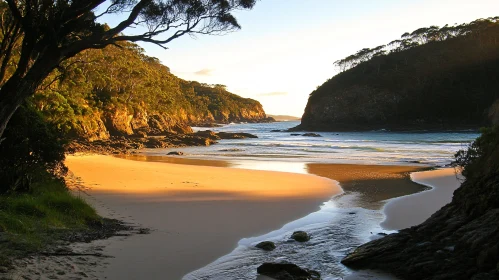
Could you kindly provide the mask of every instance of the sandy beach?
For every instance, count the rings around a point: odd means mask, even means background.
[[[106,260],[110,263],[96,273],[97,278],[118,279],[180,279],[184,274],[201,267],[232,250],[241,238],[266,233],[285,223],[303,216],[318,209],[319,205],[342,190],[333,181],[316,176],[298,174],[164,163],[131,161],[108,156],[96,156],[69,156],[66,162],[69,168],[88,188],[87,192],[100,213],[141,225],[152,229],[152,234],[128,237],[126,242],[111,240],[105,243],[104,254],[117,257]]]
[[[411,177],[414,182],[433,188],[427,191],[397,198],[390,200],[384,207],[386,218],[381,225],[384,229],[398,230],[420,224],[428,218],[434,213],[446,204],[451,202],[453,193],[461,184],[462,176],[456,174],[454,168],[446,168],[436,170],[412,173]]]
[[[240,239],[267,233],[317,210],[322,203],[341,193],[359,195],[354,205],[344,205],[344,207],[361,207],[378,211],[384,210],[386,219],[382,226],[387,229],[396,229],[418,224],[451,199],[453,190],[459,186],[452,169],[425,171],[426,167],[340,164],[307,164],[306,169],[311,175],[230,168],[230,163],[219,161],[178,160],[166,157],[152,161],[129,160],[110,156],[87,155],[67,157],[66,163],[80,185],[75,191],[93,205],[101,215],[126,221],[141,227],[151,228],[151,234],[117,237],[93,242],[89,245],[79,244],[71,245],[74,251],[84,253],[100,252],[108,258],[84,257],[70,257],[62,259],[40,257],[30,260],[25,271],[16,275],[31,275],[43,270],[46,275],[54,275],[54,270],[69,269],[77,276],[84,272],[88,279],[180,279],[186,274],[202,267],[233,250]],[[386,275],[363,271],[350,275],[348,279],[393,279]],[[341,189],[334,180],[339,181]]]

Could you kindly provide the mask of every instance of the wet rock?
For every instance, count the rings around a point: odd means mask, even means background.
[[[166,155],[175,155],[179,156],[185,154],[182,152],[177,151],[174,151],[170,152]]]
[[[310,236],[306,232],[302,231],[295,231],[290,237],[296,241],[301,242],[306,242],[310,240]]]
[[[289,263],[264,263],[257,268],[257,273],[263,275],[270,277],[277,280],[310,280],[321,279],[320,274],[315,271],[301,268],[295,264]]]
[[[223,125],[215,123],[199,123],[201,124],[196,124],[193,126],[200,127],[207,127],[205,128],[214,127],[223,127]]]
[[[8,268],[4,266],[0,266],[0,273],[6,273],[10,270]]]
[[[289,135],[294,136],[299,136],[302,134],[296,133],[292,133]]]
[[[302,134],[302,136],[311,137],[323,137],[319,134],[313,133],[304,133],[306,134]]]
[[[221,138],[219,139],[239,139],[254,138],[258,138],[257,136],[249,133],[234,133],[224,132],[220,132],[216,134]]]
[[[283,130],[275,129],[277,130],[272,130],[269,132],[283,132]]]
[[[205,130],[203,131],[199,131],[195,133],[193,133],[197,136],[208,138],[214,140],[220,140],[221,138],[214,132],[210,130]]]
[[[275,249],[276,247],[275,243],[270,241],[265,241],[261,242],[254,246],[257,248],[259,248],[266,251],[271,251]]]

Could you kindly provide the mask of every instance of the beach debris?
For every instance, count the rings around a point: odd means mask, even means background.
[[[290,237],[296,241],[301,242],[305,242],[310,240],[310,236],[304,231],[295,231]]]
[[[322,137],[322,135],[315,133],[304,133],[306,134],[302,134],[302,136],[311,137]]]
[[[259,243],[254,247],[267,251],[271,251],[275,249],[276,247],[275,243],[270,241],[264,241]]]
[[[166,155],[182,155],[185,153],[177,151],[173,151],[171,152],[170,152]]]
[[[276,280],[287,280],[291,279],[298,280],[320,280],[321,278],[320,273],[316,271],[302,268],[292,263],[285,262],[283,263],[265,263],[261,265],[257,268],[257,273],[266,276],[270,277]]]

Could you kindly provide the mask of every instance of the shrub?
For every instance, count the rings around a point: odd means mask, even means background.
[[[47,170],[53,177],[59,177],[66,174],[67,170],[63,163],[64,157],[64,145],[65,143],[59,130],[53,125],[44,121],[43,117],[29,105],[24,105],[16,111],[3,135],[4,139],[0,144],[0,193],[10,192],[22,192],[29,191],[33,182],[40,180],[41,176],[46,176]]]
[[[493,174],[499,172],[499,163],[497,159],[499,159],[499,126],[488,128],[484,128],[480,131],[483,133],[474,142],[470,144],[467,150],[461,150],[457,152],[455,156],[457,165],[462,169],[462,173],[466,178],[470,178],[471,176],[478,177],[483,175],[481,174]]]

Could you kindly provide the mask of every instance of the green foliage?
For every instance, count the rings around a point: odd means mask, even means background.
[[[345,128],[364,124],[369,128],[405,129],[416,128],[435,128],[444,129],[473,127],[489,125],[487,117],[489,106],[498,98],[499,78],[499,18],[482,19],[466,24],[451,26],[422,28],[402,36],[402,40],[395,41],[387,45],[371,49],[366,48],[346,58],[336,62],[342,72],[332,78],[311,93],[309,103],[311,107],[306,110],[303,121],[308,122],[307,113],[313,114],[310,108],[327,104],[330,116],[322,117],[325,126],[344,124]]]
[[[38,110],[51,122],[71,136],[85,136],[96,127],[90,123],[95,123],[103,119],[106,123],[106,117],[115,112],[120,112],[133,117],[160,115],[167,119],[194,125],[203,122],[228,122],[241,120],[246,112],[254,112],[265,117],[261,104],[254,100],[240,97],[227,91],[224,85],[211,85],[185,81],[171,74],[169,68],[161,64],[158,59],[146,56],[138,45],[122,41],[121,48],[109,46],[101,50],[87,50],[66,63],[48,77],[41,88],[35,95],[32,100]]]
[[[45,245],[50,244],[63,235],[73,231],[85,229],[90,225],[100,221],[100,217],[96,213],[84,200],[71,194],[62,180],[53,178],[52,174],[45,172],[38,175],[38,181],[34,182],[30,193],[12,193],[8,195],[0,195],[0,234],[3,238],[7,238],[8,242],[0,242],[0,266],[10,258],[42,249]]]
[[[496,160],[499,159],[499,125],[491,128],[483,128],[481,131],[481,136],[474,141],[468,148],[467,150],[461,150],[457,152],[455,156],[457,165],[462,168],[462,173],[466,178],[475,177],[479,177],[485,174],[497,174],[499,171],[499,162]]]
[[[46,123],[41,115],[28,105],[20,107],[12,118],[9,126],[3,135],[4,139],[0,146],[0,193],[11,191],[28,191],[34,183],[44,176],[47,171],[55,177],[62,175],[67,171],[63,164],[64,156],[64,143],[59,132],[52,124]]]

